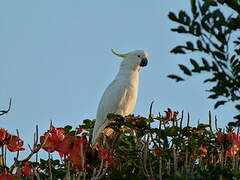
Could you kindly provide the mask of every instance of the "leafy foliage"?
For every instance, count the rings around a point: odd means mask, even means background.
[[[202,54],[201,59],[196,59],[190,58],[191,67],[180,64],[179,67],[186,76],[191,76],[195,73],[202,73],[206,72],[209,74],[209,78],[205,79],[203,83],[214,83],[211,89],[207,90],[212,94],[207,98],[215,99],[219,99],[213,108],[216,108],[228,102],[233,102],[235,101],[239,103],[240,97],[240,62],[239,58],[240,52],[240,38],[239,34],[240,26],[240,1],[234,0],[191,0],[191,15],[182,10],[177,14],[170,12],[168,16],[170,20],[180,24],[177,28],[170,29],[174,32],[185,34],[194,37],[195,41],[188,41],[183,45],[178,45],[171,50],[171,53],[178,54],[184,54],[192,52]],[[185,79],[176,75],[169,75],[168,77],[177,81],[182,81]],[[230,8],[230,16],[226,15],[226,8]],[[236,105],[237,110],[240,110],[239,105]],[[235,118],[240,120],[240,116],[236,116]]]
[[[211,123],[211,116],[209,116],[209,124],[199,124],[195,127],[189,126],[189,116],[185,124],[183,113],[178,117],[179,112],[173,112],[169,107],[165,116],[154,116],[150,113],[149,117],[136,116],[131,115],[124,117],[114,114],[109,114],[108,118],[112,120],[108,127],[114,129],[114,136],[103,138],[103,143],[94,148],[90,146],[91,137],[93,126],[95,120],[84,120],[82,125],[75,129],[68,125],[62,128],[55,128],[52,124],[50,129],[40,137],[40,145],[35,141],[31,154],[27,158],[20,160],[16,156],[13,166],[7,167],[5,148],[9,145],[8,132],[2,128],[0,132],[0,143],[3,150],[1,154],[0,173],[0,178],[19,179],[64,179],[68,180],[73,179],[135,179],[139,180],[148,179],[210,179],[239,179],[240,175],[239,170],[240,166],[240,136],[234,132],[234,127],[227,127],[227,131],[223,132],[217,128],[214,132]],[[48,152],[48,159],[38,158],[38,154],[39,150],[44,150]],[[51,154],[58,151],[60,157],[54,159]],[[31,158],[35,154],[36,158]]]

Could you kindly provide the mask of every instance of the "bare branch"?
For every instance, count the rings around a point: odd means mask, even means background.
[[[11,108],[12,100],[10,97],[9,105],[7,110],[0,110],[0,116],[1,116],[9,112]]]

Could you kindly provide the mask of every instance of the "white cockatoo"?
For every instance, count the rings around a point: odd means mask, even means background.
[[[138,94],[139,74],[142,67],[146,66],[148,62],[147,58],[148,56],[147,52],[141,50],[137,50],[130,52],[126,54],[118,54],[112,49],[113,54],[123,58],[121,63],[120,68],[118,73],[114,79],[109,85],[104,92],[97,109],[96,121],[94,127],[91,144],[94,146],[98,143],[100,138],[102,135],[104,128],[108,125],[109,121],[107,118],[108,113],[115,113],[124,116],[129,115],[133,111],[136,104]]]

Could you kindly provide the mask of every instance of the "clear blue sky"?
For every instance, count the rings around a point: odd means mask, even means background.
[[[110,52],[111,47],[120,52],[125,53],[132,50],[141,49],[148,51],[149,55],[149,65],[141,73],[138,102],[134,112],[136,114],[147,115],[151,101],[155,101],[154,108],[154,113],[163,112],[168,107],[180,111],[190,112],[192,125],[199,120],[206,123],[208,118],[208,111],[212,109],[214,101],[207,99],[206,85],[202,84],[205,75],[194,77],[183,83],[176,83],[166,77],[168,74],[181,72],[177,69],[177,64],[186,62],[186,56],[177,56],[169,53],[173,46],[185,41],[184,37],[171,32],[170,29],[176,25],[166,18],[169,11],[177,11],[181,9],[189,9],[189,0],[178,1],[174,0],[165,1],[153,0],[149,1],[137,0],[127,0],[117,1],[107,0],[103,1],[57,0],[43,0],[39,1],[25,0],[17,1],[0,1],[0,79],[1,83],[0,94],[0,109],[7,107],[10,96],[13,101],[11,112],[0,119],[0,126],[7,129],[12,133],[19,129],[21,137],[23,137],[26,143],[32,144],[34,128],[38,123],[41,135],[49,126],[50,119],[57,126],[71,125],[76,127],[85,118],[95,119],[96,108],[104,90],[116,74],[121,60]],[[230,121],[235,113],[233,106],[228,105],[213,111],[213,115],[217,115],[219,122],[219,126],[224,127]]]

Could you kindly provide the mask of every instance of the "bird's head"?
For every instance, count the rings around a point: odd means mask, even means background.
[[[122,62],[122,65],[131,69],[132,70],[140,70],[142,67],[147,66],[148,62],[148,56],[147,52],[146,52],[142,50],[138,50],[132,51],[126,54],[120,54],[116,52],[112,49],[112,53],[120,57],[124,58]]]

